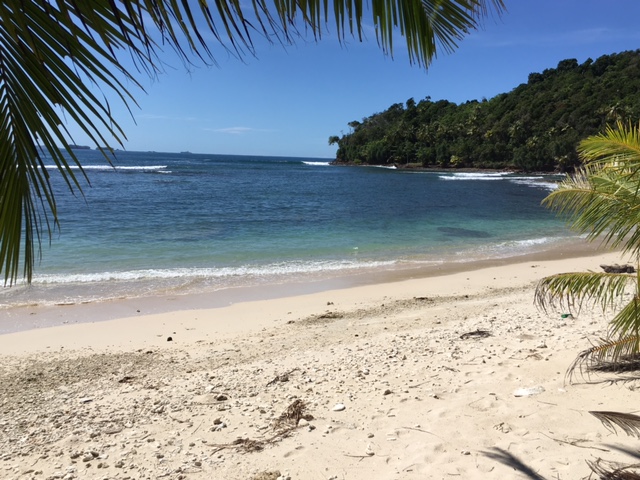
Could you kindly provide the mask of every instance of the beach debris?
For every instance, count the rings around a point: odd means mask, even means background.
[[[272,380],[267,383],[267,387],[278,382],[285,382],[289,381],[289,376],[294,372],[300,369],[296,367],[282,374],[276,375]]]
[[[421,296],[419,297],[413,297],[414,301],[418,302],[422,302],[433,303],[436,301],[434,299],[430,297]]]
[[[271,437],[260,439],[253,439],[241,437],[230,443],[224,444],[214,444],[215,452],[225,449],[232,448],[246,453],[263,451],[265,445],[275,443],[290,435],[295,430],[298,428],[298,422],[303,418],[307,420],[311,420],[315,417],[307,413],[308,404],[302,400],[296,399],[278,418],[274,423],[273,429],[276,431]]]
[[[169,342],[173,341],[173,338],[170,336],[167,337],[167,342]]]
[[[474,331],[468,332],[461,335],[460,338],[464,340],[471,338],[485,338],[491,336],[492,334],[491,332],[486,330],[477,329]]]
[[[298,323],[304,325],[311,325],[324,324],[331,323],[331,321],[344,318],[345,314],[339,311],[335,311],[327,310],[326,312],[319,314],[314,314],[302,319],[300,319]]]
[[[512,430],[511,426],[504,422],[501,422],[493,426],[494,429],[503,433],[508,433]]]
[[[279,471],[263,471],[254,476],[251,480],[277,480],[281,477],[281,472]]]
[[[294,428],[300,425],[300,420],[304,419],[308,422],[315,418],[307,412],[308,404],[304,401],[296,398],[276,420],[273,428],[276,430],[286,428]]]
[[[625,265],[614,264],[610,265],[599,265],[604,271],[606,273],[635,273],[635,268],[631,265]]]
[[[220,431],[225,428],[227,428],[227,424],[220,419],[221,418],[217,418],[213,421],[213,425],[210,430],[211,431]]]
[[[534,387],[524,388],[520,388],[514,391],[513,394],[516,397],[524,397],[537,395],[544,392],[545,391],[544,387],[540,386],[536,386]]]
[[[332,410],[337,412],[342,411],[343,411],[347,408],[346,407],[345,405],[341,403],[337,403],[332,409]]]
[[[278,434],[267,439],[261,440],[255,440],[248,438],[238,438],[231,443],[223,444],[213,444],[214,449],[214,453],[224,449],[230,449],[232,448],[246,453],[262,451],[267,443],[272,443],[280,438],[287,436]]]

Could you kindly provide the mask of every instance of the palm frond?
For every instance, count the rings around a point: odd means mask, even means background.
[[[342,41],[347,30],[361,39],[366,11],[370,12],[382,50],[391,54],[396,26],[405,38],[411,62],[427,67],[440,48],[449,51],[492,10],[501,15],[505,8],[503,0],[372,0],[368,10],[363,0],[334,0],[331,5],[325,0],[254,0],[244,3],[239,0],[218,0],[193,2],[189,0],[114,0],[89,2],[77,0],[3,0],[0,4],[0,178],[0,269],[6,285],[18,280],[20,261],[24,262],[23,276],[30,282],[33,271],[36,240],[40,240],[44,228],[50,233],[57,224],[57,208],[47,169],[57,169],[72,192],[81,192],[81,183],[71,168],[73,164],[81,166],[69,146],[72,140],[65,126],[66,121],[75,122],[91,141],[102,147],[107,161],[112,142],[122,147],[125,135],[113,115],[105,96],[94,93],[94,89],[113,91],[128,109],[136,102],[125,85],[141,88],[133,72],[125,69],[117,56],[123,52],[130,55],[139,71],[154,75],[161,71],[159,55],[163,48],[172,48],[183,62],[190,63],[193,56],[204,63],[215,62],[213,45],[238,57],[255,53],[252,36],[259,35],[269,41],[292,43],[300,25],[318,39],[331,16]],[[48,154],[54,166],[46,164],[42,148]]]
[[[636,294],[610,321],[608,336],[611,337],[615,337],[620,338],[638,334],[640,331],[640,300]]]
[[[630,123],[617,122],[615,126],[607,126],[603,133],[589,137],[579,144],[578,152],[583,160],[587,163],[598,168],[611,169],[619,171],[624,171],[628,174],[635,175],[640,167],[640,124],[636,128]]]
[[[560,184],[558,188],[543,200],[543,205],[567,218],[571,228],[580,233],[586,233],[589,241],[601,239],[603,244],[615,248],[619,248],[636,256],[640,255],[640,204],[638,197],[638,181],[613,170],[597,169],[591,166],[583,168]]]
[[[70,189],[81,191],[81,186],[69,163],[79,163],[68,146],[70,138],[62,120],[55,111],[61,110],[78,123],[89,137],[97,144],[108,144],[103,131],[120,143],[124,135],[111,115],[108,107],[91,90],[89,84],[99,82],[107,87],[121,92],[122,98],[127,100],[128,93],[113,71],[123,71],[99,44],[89,50],[85,44],[91,40],[78,22],[69,17],[73,2],[58,2],[59,7],[45,0],[26,2],[14,0],[0,2],[0,106],[2,138],[0,181],[0,267],[4,275],[4,282],[10,284],[17,279],[21,258],[24,263],[23,276],[30,282],[35,258],[35,241],[40,239],[43,225],[51,232],[51,226],[57,223],[57,209],[47,170],[52,167],[46,164],[39,144],[43,146]],[[59,148],[58,144],[66,145],[67,155]],[[24,241],[24,251],[20,250]]]
[[[596,417],[610,432],[618,434],[615,427],[617,426],[625,433],[629,436],[634,436],[640,438],[640,416],[632,414],[626,413],[606,411],[589,411],[589,413]]]
[[[606,364],[609,370],[614,370],[619,366],[621,369],[628,370],[623,368],[626,360],[637,360],[640,353],[640,335],[635,334],[614,339],[601,339],[598,343],[587,349],[580,352],[567,371],[566,378],[571,382],[577,370],[582,375],[599,367]]]
[[[559,274],[544,278],[538,283],[535,293],[535,303],[546,312],[550,308],[559,308],[578,313],[584,304],[598,304],[604,311],[619,304],[621,298],[628,286],[637,283],[637,277],[633,275],[616,273],[594,272],[576,272]]]
[[[620,122],[614,127],[609,126],[604,133],[587,138],[581,142],[578,149],[584,164],[576,173],[560,184],[558,189],[543,200],[543,204],[561,215],[567,216],[572,229],[587,234],[590,241],[600,238],[604,244],[616,248],[620,247],[626,252],[630,252],[637,256],[640,252],[640,203],[639,199],[640,187],[640,124],[637,128]]]
[[[601,459],[598,459],[594,461],[587,460],[587,464],[594,474],[596,474],[600,480],[640,480],[640,464],[622,465],[610,462],[606,462]]]

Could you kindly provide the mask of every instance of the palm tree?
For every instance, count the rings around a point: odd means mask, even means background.
[[[57,208],[43,154],[48,154],[72,191],[81,193],[80,183],[71,166],[80,166],[80,176],[86,176],[71,148],[72,141],[65,122],[75,122],[97,146],[104,146],[103,155],[109,160],[109,139],[122,146],[125,134],[112,114],[106,96],[95,93],[94,86],[100,91],[112,91],[128,108],[136,102],[126,85],[142,88],[135,78],[140,72],[156,76],[161,70],[160,54],[164,46],[173,49],[186,64],[193,62],[215,63],[212,46],[217,45],[238,58],[256,54],[253,41],[256,36],[291,45],[303,29],[319,40],[329,19],[335,20],[336,34],[342,41],[348,33],[362,41],[365,11],[371,14],[377,41],[385,53],[392,54],[393,38],[398,31],[405,39],[411,62],[426,68],[439,50],[453,51],[460,39],[472,29],[491,11],[501,14],[505,8],[502,0],[371,0],[365,4],[360,0],[333,1],[331,11],[326,2],[320,0],[298,1],[232,0],[200,1],[178,0],[3,0],[0,4],[0,268],[6,285],[17,281],[22,263],[24,279],[31,281],[36,253],[43,231],[50,233],[57,223]],[[138,72],[128,71],[118,57],[123,54],[132,57]]]
[[[635,259],[635,273],[580,272],[559,274],[543,279],[536,289],[536,303],[545,309],[551,305],[569,310],[578,309],[588,304],[599,305],[604,311],[612,309],[616,312],[611,319],[606,337],[580,354],[569,370],[570,377],[576,368],[611,366],[615,367],[626,361],[635,360],[640,352],[640,286],[638,268],[640,252],[640,127],[619,123],[614,127],[608,127],[605,132],[582,141],[578,150],[584,162],[580,170],[568,178],[543,201],[546,206],[569,217],[573,229],[587,236],[588,241],[601,240],[604,245],[621,250]]]

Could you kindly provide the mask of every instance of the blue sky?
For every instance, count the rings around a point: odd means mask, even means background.
[[[154,81],[141,76],[146,92],[132,90],[139,106],[132,109],[133,118],[114,97],[108,99],[128,138],[125,145],[126,150],[253,155],[295,156],[333,158],[337,147],[328,145],[328,137],[349,132],[348,122],[358,120],[413,97],[417,101],[429,96],[434,100],[445,99],[458,103],[469,100],[487,98],[506,92],[527,81],[528,74],[555,67],[561,59],[576,58],[581,64],[588,58],[640,48],[640,0],[506,0],[508,11],[502,18],[488,18],[481,29],[471,33],[452,54],[439,54],[427,71],[410,64],[402,40],[395,38],[393,58],[383,55],[372,33],[363,44],[349,37],[341,46],[330,33],[317,43],[310,39],[286,48],[257,41],[257,58],[245,57],[244,62],[223,54],[216,55],[219,66],[193,68],[188,72],[181,63],[167,59],[172,67]],[[86,138],[71,126],[74,143],[90,144]]]

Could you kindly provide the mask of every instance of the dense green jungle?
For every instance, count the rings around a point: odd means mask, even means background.
[[[349,123],[350,133],[329,138],[329,144],[338,144],[335,164],[351,164],[396,166],[400,168],[459,168],[504,169],[545,172],[569,172],[580,162],[576,150],[580,140],[603,131],[606,125],[620,121],[637,123],[640,118],[640,49],[588,59],[580,65],[576,59],[561,60],[556,67],[529,74],[527,83],[521,84],[508,93],[500,94],[490,99],[474,100],[459,104],[444,100],[432,101],[429,96],[418,102],[412,98],[403,103],[392,104],[387,110]]]

